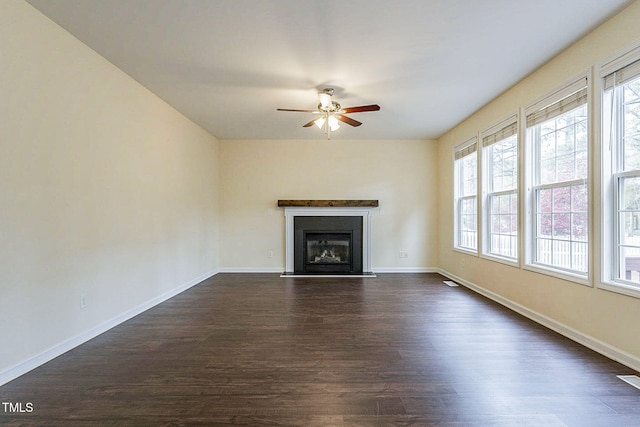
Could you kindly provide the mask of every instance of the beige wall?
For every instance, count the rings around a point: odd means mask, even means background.
[[[21,0],[0,1],[0,196],[0,377],[20,364],[140,306],[217,270],[218,148],[216,140]],[[86,296],[87,308],[80,309],[80,295]]]
[[[453,171],[452,150],[455,145],[530,103],[571,78],[604,60],[623,48],[640,39],[640,2],[636,2],[561,54],[439,139],[440,229],[439,251],[440,266],[445,272],[465,280],[522,309],[564,332],[579,338],[588,344],[630,361],[640,368],[640,340],[637,335],[640,322],[640,299],[609,292],[513,267],[453,251]],[[598,229],[594,228],[591,238],[593,254],[598,254]],[[594,191],[593,215],[598,213],[600,200],[598,192]],[[596,172],[599,164],[595,155],[591,158]],[[592,176],[593,189],[598,189],[595,172]],[[594,154],[599,151],[598,138],[595,138]],[[596,257],[594,268],[601,262]]]
[[[275,207],[278,199],[379,199],[381,208],[373,214],[373,271],[437,268],[437,184],[437,144],[433,141],[350,141],[315,139],[317,140],[220,141],[220,267],[224,270],[284,271],[284,210]],[[399,258],[399,251],[408,251],[409,258]],[[268,251],[273,251],[273,258],[267,258]]]

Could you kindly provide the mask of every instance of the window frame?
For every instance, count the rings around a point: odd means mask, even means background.
[[[622,90],[626,82],[620,85],[614,84],[612,88],[608,90],[605,79],[631,65],[640,61],[640,40],[600,64],[598,79],[594,82],[597,86],[598,102],[600,109],[600,151],[602,170],[600,180],[600,219],[599,223],[601,240],[600,251],[600,279],[596,287],[633,297],[640,298],[640,283],[622,278],[622,262],[619,249],[621,244],[623,231],[620,220],[620,213],[624,210],[621,193],[622,181],[629,178],[640,178],[640,167],[632,170],[624,170],[621,166],[623,157],[620,134],[624,124],[620,114],[614,114],[614,110],[619,111],[624,105],[622,97],[615,95],[615,89]],[[640,77],[639,73],[628,81],[633,81]]]
[[[521,246],[522,235],[521,218],[521,187],[520,183],[521,175],[520,155],[521,147],[519,112],[515,112],[481,132],[482,149],[481,162],[482,201],[481,212],[482,233],[481,242],[481,257],[513,266],[519,267],[522,253]],[[492,226],[493,212],[493,202],[498,196],[515,195],[516,199],[516,212],[515,257],[493,252],[492,241],[494,235]],[[501,189],[495,192],[491,178],[494,174],[495,167],[492,156],[493,147],[515,136],[515,185],[513,189]],[[508,128],[513,128],[513,134],[489,143],[484,140],[488,137],[494,137]]]
[[[478,175],[479,171],[478,156],[477,136],[473,136],[453,148],[454,181],[454,234],[453,249],[467,254],[478,255],[480,239],[478,207]],[[462,204],[470,200],[475,200],[475,248],[464,246],[461,245],[462,234],[464,230],[462,226],[463,222]],[[470,155],[475,155],[475,193],[467,195],[463,191],[464,182],[463,178],[462,161]],[[464,151],[469,151],[466,155]]]
[[[524,137],[524,165],[525,185],[521,193],[524,200],[524,226],[522,239],[524,248],[522,268],[584,285],[591,286],[593,252],[592,201],[592,143],[593,137],[591,116],[593,111],[592,92],[590,87],[591,73],[587,70],[525,107],[522,116],[522,125]],[[538,204],[538,197],[540,190],[552,188],[570,188],[580,184],[586,184],[587,198],[587,216],[586,265],[587,271],[583,273],[577,270],[541,263],[536,256],[538,237],[538,225],[536,208]],[[539,145],[539,139],[536,133],[542,123],[579,108],[586,104],[587,158],[587,171],[584,179],[573,179],[542,184],[535,180],[540,176]],[[586,102],[542,121],[528,126],[528,117],[534,113],[547,107],[568,99],[586,88]]]

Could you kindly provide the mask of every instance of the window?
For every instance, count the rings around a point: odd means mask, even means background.
[[[530,265],[586,277],[588,270],[588,228],[589,223],[588,204],[588,131],[587,82],[585,77],[566,87],[528,109],[526,116],[527,139],[530,156],[527,161],[531,184],[528,192],[531,224],[528,234],[529,255],[527,260]]]
[[[602,177],[606,180],[604,187],[611,196],[602,198],[607,205],[612,207],[613,211],[603,217],[611,219],[603,226],[612,247],[611,265],[602,267],[609,272],[608,280],[640,291],[640,59],[607,74],[604,79],[603,112],[603,149],[609,154],[603,158],[610,161],[610,174]]]
[[[485,234],[484,245],[484,250],[486,254],[514,261],[518,258],[518,156],[517,117],[515,116],[482,133],[484,167],[483,170],[485,194],[484,213]]]
[[[456,227],[455,247],[465,250],[472,251],[477,250],[477,147],[476,138],[473,138],[455,149],[455,197]]]

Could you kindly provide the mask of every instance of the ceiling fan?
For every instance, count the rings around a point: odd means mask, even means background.
[[[362,123],[347,116],[345,114],[370,111],[376,111],[380,110],[380,106],[376,104],[352,107],[342,108],[340,104],[331,100],[334,93],[334,88],[326,88],[318,92],[319,102],[317,110],[284,109],[278,108],[277,111],[302,112],[311,113],[321,115],[321,117],[315,119],[303,125],[303,127],[309,127],[315,124],[324,131],[329,140],[331,132],[337,130],[340,126],[339,121],[355,127],[360,126]]]

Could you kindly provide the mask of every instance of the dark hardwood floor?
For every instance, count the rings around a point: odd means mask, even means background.
[[[615,376],[635,372],[550,331],[462,287],[447,287],[438,274],[384,274],[367,279],[282,278],[274,274],[220,274],[0,388],[0,402],[31,402],[32,412],[6,413],[0,405],[0,426],[177,426],[181,425],[402,426],[640,426],[640,392]]]

